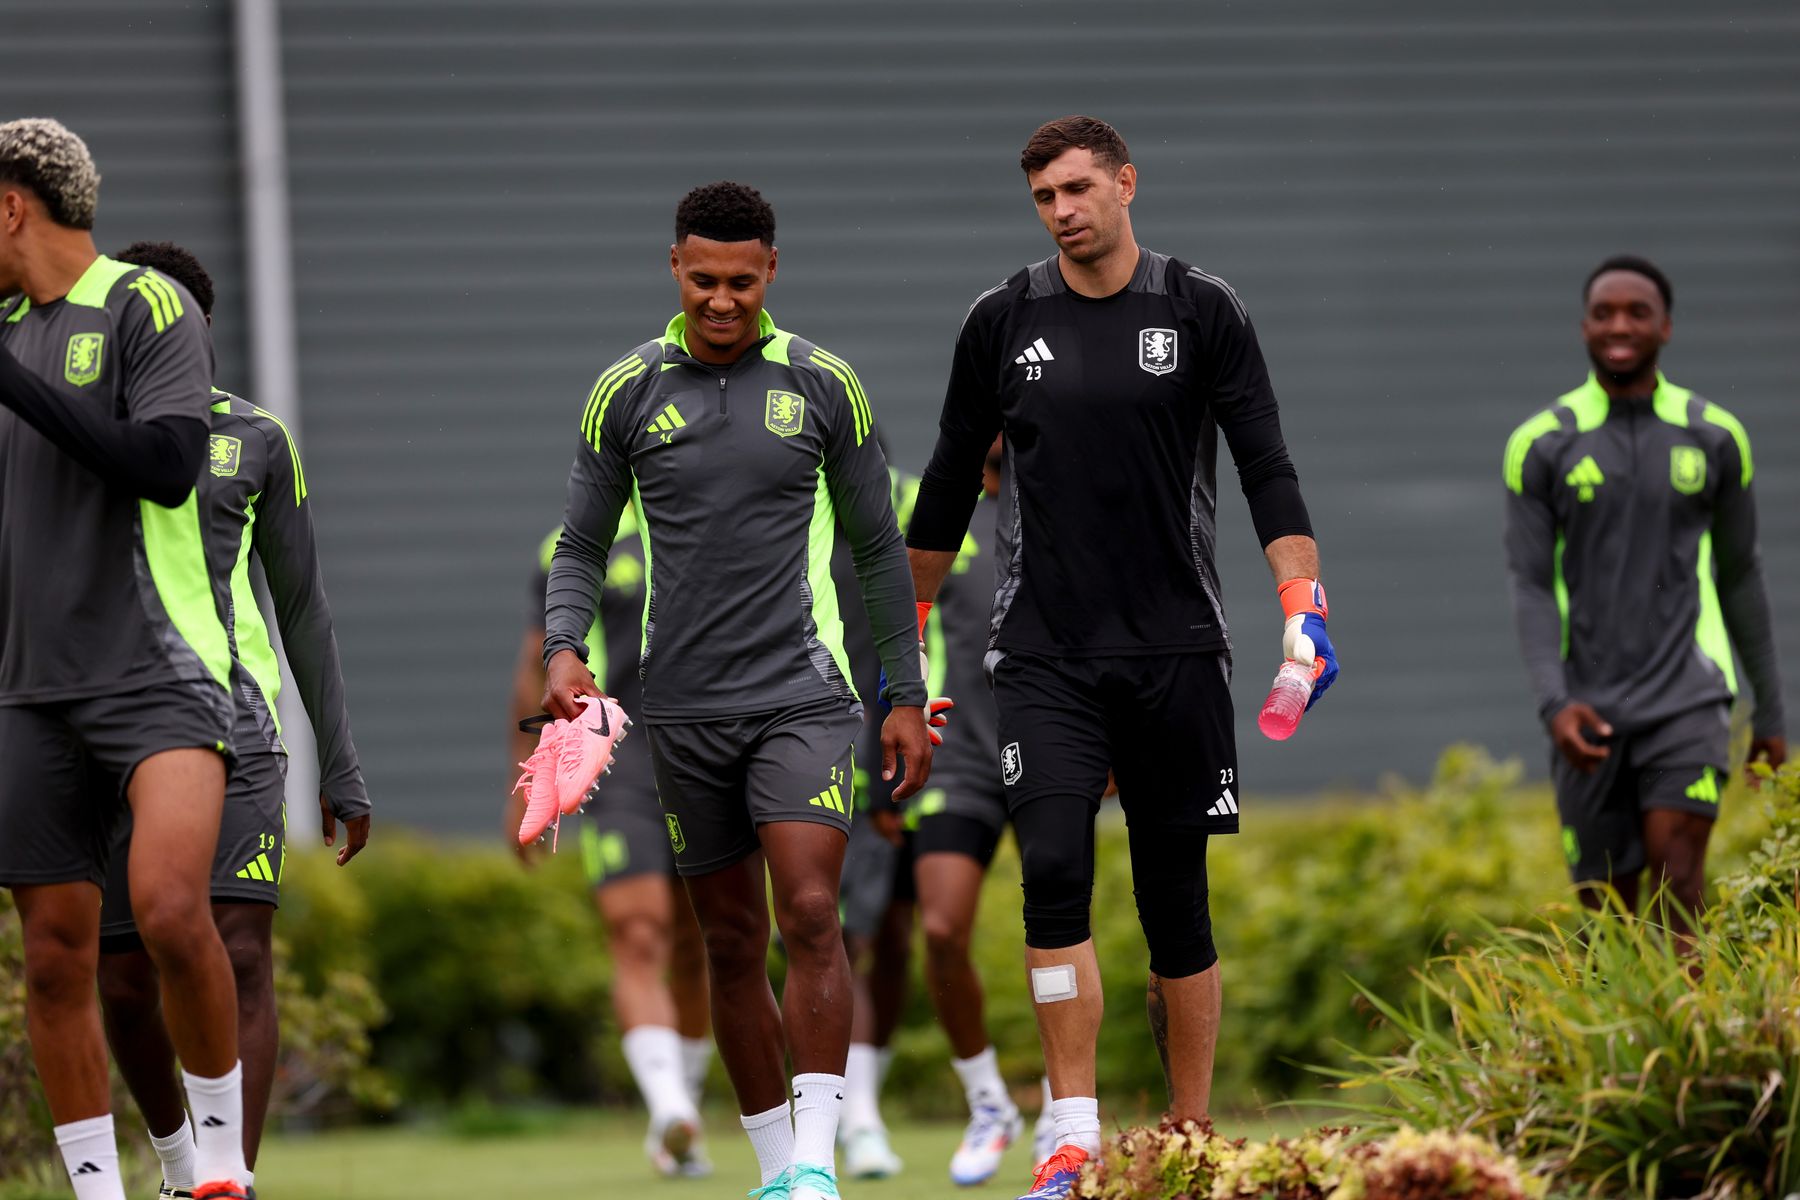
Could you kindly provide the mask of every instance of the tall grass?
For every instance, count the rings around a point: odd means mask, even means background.
[[[1359,1055],[1356,1069],[1324,1072],[1376,1097],[1349,1105],[1380,1126],[1449,1124],[1490,1137],[1580,1194],[1614,1196],[1780,1197],[1800,1189],[1800,924],[1795,907],[1800,871],[1800,772],[1789,770],[1767,787],[1770,831],[1743,870],[1720,882],[1718,902],[1701,917],[1690,945],[1653,922],[1615,909],[1597,914],[1550,908],[1525,927],[1494,927],[1463,951],[1436,959],[1418,976],[1416,994],[1403,1000],[1367,995],[1407,1044],[1393,1056]]]

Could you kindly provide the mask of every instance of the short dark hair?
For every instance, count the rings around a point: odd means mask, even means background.
[[[1626,271],[1645,277],[1655,284],[1663,300],[1666,311],[1672,312],[1673,304],[1672,285],[1664,273],[1653,262],[1641,256],[1625,254],[1612,256],[1601,263],[1588,275],[1582,289],[1582,298],[1585,305],[1593,284],[1601,275],[1614,271]]]
[[[677,206],[675,221],[675,239],[678,243],[690,234],[721,242],[761,241],[765,246],[774,246],[776,223],[773,208],[754,187],[731,181],[718,181],[694,189],[685,195]]]
[[[190,251],[172,242],[153,242],[139,241],[111,256],[118,261],[152,269],[182,285],[199,305],[204,315],[210,319],[214,308],[215,290],[210,275]]]
[[[1080,115],[1072,115],[1045,123],[1034,132],[1021,153],[1020,164],[1025,173],[1029,174],[1042,169],[1066,151],[1073,149],[1089,150],[1098,164],[1110,170],[1116,170],[1130,161],[1129,150],[1124,140],[1111,125],[1097,118]]]

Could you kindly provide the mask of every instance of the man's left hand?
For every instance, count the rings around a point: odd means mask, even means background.
[[[370,834],[371,818],[369,814],[344,820],[345,844],[339,849],[336,859],[338,866],[344,866],[366,846]],[[324,844],[328,849],[336,844],[336,819],[328,797],[320,795],[321,823]]]
[[[1281,584],[1279,594],[1285,617],[1282,648],[1284,657],[1311,666],[1314,672],[1315,682],[1308,704],[1309,711],[1337,678],[1339,665],[1326,628],[1328,606],[1323,588],[1316,580],[1294,579]]]
[[[892,798],[897,805],[921,790],[929,776],[933,751],[926,721],[925,709],[920,706],[895,706],[884,722],[881,736],[883,781],[895,779],[900,760],[904,761],[904,779],[894,790]]]

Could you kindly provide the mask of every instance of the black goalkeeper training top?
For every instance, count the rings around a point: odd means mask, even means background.
[[[1224,281],[1162,254],[1141,249],[1137,269],[1125,289],[1106,298],[1087,298],[1066,287],[1055,257],[1029,267],[977,299],[959,335],[936,445],[909,528],[908,545],[925,550],[957,550],[979,494],[982,463],[996,433],[1004,429],[1008,484],[1001,498],[1002,547],[989,648],[1065,657],[1225,650],[1229,641],[1214,558],[1216,450],[1220,430],[1231,448],[1261,541],[1312,531],[1280,429],[1277,405],[1253,327],[1238,296]]]

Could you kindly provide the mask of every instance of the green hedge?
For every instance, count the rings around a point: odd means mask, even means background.
[[[1553,804],[1545,787],[1520,785],[1517,764],[1496,764],[1478,749],[1452,748],[1428,785],[1301,806],[1250,805],[1241,836],[1216,841],[1209,856],[1215,924],[1223,960],[1226,1034],[1219,1049],[1217,1094],[1222,1105],[1247,1105],[1309,1094],[1320,1085],[1302,1063],[1345,1064],[1350,1050],[1381,1053],[1394,1037],[1358,993],[1352,978],[1382,996],[1402,993],[1420,961],[1486,925],[1519,921],[1567,891]],[[318,982],[328,966],[367,972],[391,1015],[374,1033],[374,1058],[408,1103],[433,1105],[472,1099],[604,1100],[631,1095],[614,1028],[601,928],[571,853],[524,872],[500,845],[439,842],[388,832],[348,870],[312,853],[291,855],[280,927],[302,977]],[[1125,830],[1116,812],[1102,818],[1093,922],[1110,1009],[1100,1037],[1100,1090],[1121,1111],[1160,1109],[1163,1083],[1141,1014],[1147,959],[1131,893]],[[1027,1095],[1041,1069],[1022,963],[1018,861],[1008,840],[986,885],[974,950],[988,991],[988,1021],[1008,1077]],[[955,1113],[961,1098],[920,983],[896,1040],[889,1101],[920,1115]],[[1715,842],[1715,864],[1741,858],[1762,825],[1734,792]]]
[[[572,852],[527,872],[497,843],[445,842],[387,830],[347,869],[319,853],[290,853],[277,932],[288,947],[296,995],[338,998],[310,1006],[326,1054],[314,1068],[333,1078],[336,1093],[365,1107],[446,1106],[479,1101],[625,1099],[631,1095],[613,1020],[602,931]],[[1223,960],[1226,1034],[1219,1047],[1216,1096],[1221,1108],[1307,1096],[1320,1081],[1299,1063],[1347,1065],[1350,1051],[1381,1054],[1393,1048],[1396,1035],[1360,997],[1352,978],[1380,997],[1406,995],[1418,963],[1484,927],[1521,922],[1542,904],[1567,895],[1553,806],[1545,787],[1520,785],[1517,765],[1495,764],[1478,750],[1447,751],[1430,785],[1307,805],[1250,804],[1241,836],[1216,841],[1209,856],[1215,926]],[[1164,1082],[1142,1018],[1146,955],[1131,893],[1125,831],[1115,812],[1102,820],[1093,921],[1110,1010],[1102,1029],[1099,1061],[1101,1094],[1123,1115],[1160,1110]],[[1022,961],[1017,857],[1008,841],[986,885],[974,952],[988,991],[989,1024],[1008,1078],[1028,1096],[1042,1069]],[[920,984],[896,1040],[889,1102],[920,1115],[956,1112],[961,1098]],[[14,924],[0,902],[0,1056],[22,1054]],[[1742,861],[1765,827],[1741,792],[1732,793],[1714,843],[1715,871]],[[37,1089],[29,1078],[0,1094],[0,1155],[10,1112],[22,1121]],[[359,1071],[361,1021],[368,1021],[374,1074]],[[18,1082],[20,1063],[0,1058],[2,1073]],[[330,1015],[348,1010],[361,1016],[332,1024]]]

